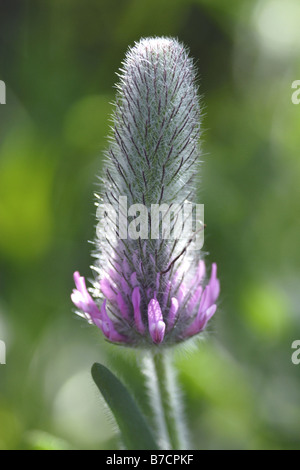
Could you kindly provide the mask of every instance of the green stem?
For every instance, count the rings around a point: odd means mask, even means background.
[[[187,449],[186,434],[185,428],[183,420],[181,402],[177,386],[175,373],[169,351],[165,351],[151,354],[145,358],[145,367],[144,372],[148,379],[148,383],[149,393],[154,413],[155,423],[157,429],[159,445],[163,449],[172,449],[176,450]]]

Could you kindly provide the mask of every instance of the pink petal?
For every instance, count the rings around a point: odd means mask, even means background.
[[[134,310],[134,315],[135,323],[137,330],[142,334],[146,333],[145,332],[145,327],[142,321],[142,318],[140,308],[140,303],[141,299],[139,287],[135,287],[132,294],[132,302]]]
[[[168,330],[172,329],[174,325],[176,318],[176,316],[179,306],[178,300],[174,297],[172,297],[171,300],[171,304],[168,317]]]
[[[148,316],[149,332],[153,341],[157,344],[160,344],[164,338],[166,325],[165,325],[159,303],[155,298],[150,300],[148,307]]]

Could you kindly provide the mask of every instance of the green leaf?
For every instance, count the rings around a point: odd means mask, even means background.
[[[141,413],[129,392],[124,385],[120,382],[118,378],[103,365],[96,363],[92,366],[92,377],[112,412],[116,420],[120,430],[124,444],[128,450],[157,450],[159,449],[144,417]]]

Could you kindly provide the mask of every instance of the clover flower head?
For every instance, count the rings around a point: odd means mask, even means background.
[[[216,263],[212,265],[210,276],[206,277],[206,267],[200,251],[193,248],[194,237],[182,237],[188,223],[182,218],[178,237],[174,237],[183,202],[195,200],[195,185],[201,152],[199,147],[201,115],[193,63],[184,47],[176,40],[168,38],[144,38],[128,51],[120,74],[113,118],[113,125],[100,192],[97,196],[98,208],[107,208],[102,212],[97,210],[98,223],[94,254],[96,261],[93,267],[95,274],[92,289],[88,291],[84,279],[78,272],[74,273],[75,287],[71,297],[80,314],[99,328],[110,342],[136,347],[166,346],[181,342],[202,332],[215,312],[220,289]],[[120,221],[127,217],[132,219],[133,213],[127,210],[128,206],[138,208],[140,215],[125,228],[120,226]],[[153,205],[162,209],[161,219],[155,219],[150,209]],[[172,236],[163,237],[166,220],[171,226]],[[103,234],[105,227],[100,212],[110,226],[110,236]],[[161,237],[149,236],[156,224],[161,231]],[[120,203],[120,196],[126,197],[126,207]]]

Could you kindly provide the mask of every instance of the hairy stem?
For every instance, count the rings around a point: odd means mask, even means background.
[[[144,366],[144,372],[147,378],[147,383],[153,411],[159,446],[163,449],[167,449],[180,450],[188,448],[187,439],[187,434],[183,417],[180,395],[177,386],[175,371],[171,359],[171,355],[167,350],[162,353],[151,353],[145,357]]]

